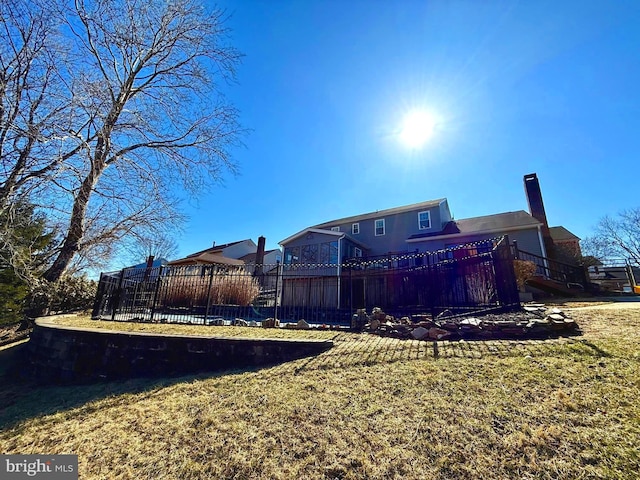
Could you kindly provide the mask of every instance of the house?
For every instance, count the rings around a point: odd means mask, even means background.
[[[372,257],[436,251],[470,243],[508,235],[511,242],[515,241],[521,250],[540,257],[550,257],[560,247],[579,253],[579,238],[563,227],[548,227],[538,180],[535,173],[523,176],[530,212],[522,210],[456,220],[452,217],[447,199],[443,198],[337,219],[308,227],[279,242],[284,250],[284,264],[337,264],[354,257]]]
[[[258,263],[266,265],[274,265],[282,261],[282,255],[280,250],[276,249],[264,251],[264,237],[260,237],[258,241],[258,245],[251,239],[247,239],[228,243],[220,245],[214,245],[206,249],[190,254],[183,258],[168,262],[168,265],[176,266],[193,265],[216,265],[239,266],[255,264],[261,247],[263,254],[263,261]]]
[[[447,199],[440,199],[334,220],[307,228],[279,242],[284,249],[284,264],[337,264],[354,257],[373,257],[436,251],[508,234],[512,240],[517,240],[520,249],[542,256],[546,255],[542,240],[542,224],[525,211],[510,212],[458,220],[452,219]]]
[[[550,264],[558,254],[560,246],[575,248],[579,253],[579,238],[563,227],[549,228],[536,173],[523,176],[530,211],[519,210],[457,220],[452,217],[447,198],[443,198],[346,217],[310,226],[280,241],[284,254],[283,304],[303,301],[305,305],[341,304],[341,276],[345,262],[375,261],[382,258],[397,259],[415,257],[414,265],[420,265],[420,253],[443,251],[442,259],[453,259],[483,252],[477,249],[492,249],[490,240],[508,235],[510,243],[537,264],[542,275],[555,276],[556,264]],[[484,241],[481,247],[465,246]],[[315,289],[314,283],[323,286]],[[558,246],[554,242],[554,236],[558,241]]]

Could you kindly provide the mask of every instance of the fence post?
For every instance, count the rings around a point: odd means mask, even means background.
[[[509,245],[509,238],[506,234],[493,251],[491,255],[493,260],[496,280],[496,285],[498,300],[503,309],[508,309],[520,304],[518,291],[514,267]]]
[[[122,286],[124,279],[125,269],[122,269],[121,271],[117,289],[116,290],[113,307],[111,320],[115,322],[115,317],[116,313],[119,308],[122,294]]]
[[[103,273],[101,272],[95,299],[92,311],[92,318],[94,318],[101,314],[102,309],[100,306],[102,302],[104,295],[105,286],[103,282]]]
[[[211,296],[211,290],[213,281],[214,273],[214,268],[215,267],[211,266],[209,284],[208,282],[207,296],[206,311],[205,309],[204,324],[206,325],[210,308]]]
[[[154,294],[151,307],[150,318],[150,322],[153,322],[153,318],[155,313],[156,305],[157,301],[158,293],[160,287],[162,276],[164,266],[160,265],[158,272],[158,277],[156,281],[156,285],[155,287]]]
[[[280,262],[276,260],[276,272],[275,291],[274,296],[275,294],[274,309],[274,321],[278,319],[278,301],[279,297],[278,290],[280,274]]]

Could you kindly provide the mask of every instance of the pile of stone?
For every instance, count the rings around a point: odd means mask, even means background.
[[[448,310],[443,312],[433,319],[426,315],[416,315],[412,317],[404,317],[397,319],[376,307],[368,316],[365,310],[359,310],[353,315],[352,324],[353,329],[378,335],[405,339],[428,340],[488,339],[541,338],[579,334],[579,328],[573,319],[569,318],[565,312],[557,308],[548,308],[542,304],[526,304],[521,311],[499,314],[491,314],[475,317],[466,317],[455,316]]]

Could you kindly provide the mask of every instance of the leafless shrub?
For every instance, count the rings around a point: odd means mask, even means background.
[[[524,289],[527,280],[533,276],[537,268],[535,263],[531,261],[519,260],[514,260],[514,267],[516,278],[517,284],[520,290]]]
[[[489,272],[485,270],[481,270],[466,278],[467,292],[470,300],[475,303],[481,305],[487,305],[496,303],[497,294],[493,275]]]
[[[208,300],[211,305],[236,305],[245,306],[250,305],[260,292],[260,286],[257,278],[251,276],[242,268],[217,272],[194,277],[182,276],[169,277],[163,280],[163,291],[166,292],[163,297],[163,303],[168,306],[206,305]]]

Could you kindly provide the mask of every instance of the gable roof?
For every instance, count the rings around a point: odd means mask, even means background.
[[[246,239],[242,240],[219,245],[214,245],[206,249],[187,255],[185,258],[195,257],[207,252],[214,253],[212,252],[217,252],[221,251],[226,248],[240,243],[248,241],[255,244],[252,239]]]
[[[336,241],[341,238],[345,238],[349,240],[355,244],[367,250],[371,247],[356,239],[345,232],[341,232],[329,230],[314,228],[306,228],[287,238],[279,242],[280,245],[284,245],[304,235],[311,233],[324,234],[336,237]]]
[[[363,220],[378,218],[414,210],[432,208],[440,205],[441,203],[446,202],[446,198],[440,198],[442,199],[431,200],[423,202],[387,209],[377,211],[338,219],[312,226],[311,228],[320,229],[328,228],[331,226],[346,223],[356,223]]]
[[[412,235],[407,241],[418,241],[422,239],[454,235],[461,236],[471,234],[507,232],[511,230],[519,230],[541,226],[542,224],[528,213],[522,210],[518,211],[510,212],[464,219],[448,222],[442,231],[430,233]]]
[[[308,233],[314,233],[325,234],[335,236],[339,238],[345,235],[345,232],[340,232],[329,230],[325,230],[313,227],[307,228],[302,230],[291,236],[279,242],[280,245],[283,245],[292,241]]]
[[[255,263],[257,252],[253,252],[245,255],[239,258],[244,262],[244,263],[249,264]],[[280,251],[277,249],[273,249],[271,250],[265,251],[264,254],[265,256],[273,252]]]
[[[225,257],[219,253],[206,251],[196,255],[196,254],[180,259],[168,262],[168,265],[193,265],[212,264],[238,266],[244,265],[244,261]]]
[[[578,241],[581,239],[575,235],[564,227],[562,226],[556,226],[554,227],[550,227],[549,230],[551,237],[554,242],[573,241]]]

